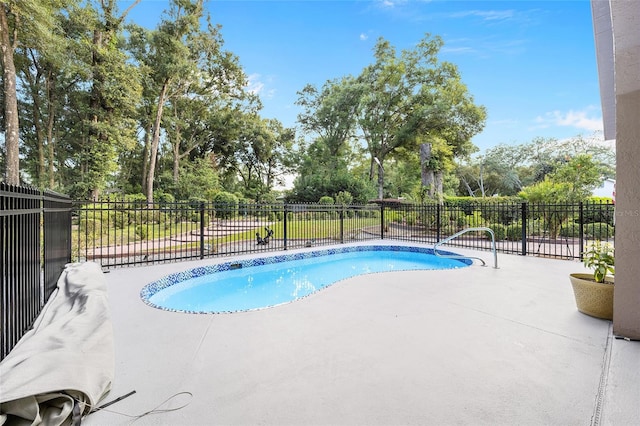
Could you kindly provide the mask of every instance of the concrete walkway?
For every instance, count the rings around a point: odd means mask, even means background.
[[[116,374],[112,391],[103,403],[133,391],[137,393],[85,418],[84,425],[130,424],[137,416],[153,410],[181,409],[149,414],[135,420],[135,425],[586,425],[634,425],[640,418],[640,343],[615,339],[611,334],[611,323],[581,314],[576,309],[567,274],[584,269],[579,262],[499,255],[499,269],[476,266],[456,270],[399,272],[361,276],[340,282],[302,300],[262,311],[214,315],[192,315],[166,312],[146,306],[139,298],[140,289],[149,282],[173,272],[204,264],[200,261],[113,270],[107,274],[116,347]],[[491,266],[491,253],[454,250],[461,253],[483,257]]]

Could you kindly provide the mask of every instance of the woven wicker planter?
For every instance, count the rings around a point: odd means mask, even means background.
[[[607,277],[607,283],[596,283],[593,279],[593,275],[584,273],[570,274],[570,279],[572,284],[577,307],[580,312],[598,318],[611,320],[613,317],[613,293],[614,287],[613,283],[614,279],[611,277]]]

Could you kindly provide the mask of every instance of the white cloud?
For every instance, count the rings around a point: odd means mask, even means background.
[[[492,36],[474,39],[464,38],[449,39],[442,49],[442,53],[457,54],[461,54],[474,55],[481,58],[489,58],[496,55],[518,55],[523,54],[526,50],[528,42],[524,39],[502,39]]]
[[[247,91],[253,94],[260,95],[264,88],[264,83],[260,81],[261,74],[253,74],[247,76]]]
[[[600,131],[603,129],[603,124],[602,117],[594,117],[593,112],[597,109],[594,107],[589,107],[581,111],[577,111],[571,110],[567,112],[563,112],[557,110],[547,113],[543,116],[536,117],[535,121],[538,128],[546,128],[552,126],[573,127],[577,129],[593,132]]]
[[[380,2],[383,7],[392,7],[394,6],[394,2],[389,0],[383,0]]]
[[[366,41],[368,39],[368,35],[364,33],[362,33],[359,35],[359,39],[362,41]]]
[[[445,45],[441,50],[441,52],[446,53],[455,54],[468,53],[472,53],[476,52],[476,49],[470,46],[448,47]]]
[[[385,8],[393,8],[397,6],[402,6],[406,4],[408,0],[378,0],[377,3],[380,7]]]
[[[270,99],[274,97],[276,90],[274,89],[267,89],[265,84],[262,80],[262,75],[257,73],[253,73],[247,77],[247,81],[246,90],[250,93],[257,95],[264,99]]]
[[[474,17],[478,17],[485,21],[492,21],[505,20],[513,18],[515,14],[514,10],[491,10],[487,11],[479,10],[470,10],[462,12],[456,13],[449,15],[454,18]]]

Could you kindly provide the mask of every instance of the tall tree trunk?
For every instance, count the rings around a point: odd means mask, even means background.
[[[33,93],[34,102],[33,107],[33,115],[36,137],[38,145],[38,173],[37,180],[39,188],[45,188],[47,180],[46,177],[45,142],[40,113],[40,104],[37,100],[37,94]]]
[[[148,179],[148,169],[150,161],[149,156],[150,152],[151,142],[150,136],[152,131],[150,128],[145,128],[144,141],[144,146],[142,156],[142,177],[141,175],[142,183],[142,191],[145,195],[147,193]]]
[[[174,184],[178,184],[179,175],[180,153],[180,145],[179,138],[180,140],[179,132],[177,132],[176,137],[177,141],[174,141],[172,146],[173,156],[173,180]]]
[[[154,124],[152,141],[151,142],[151,148],[149,165],[146,191],[147,203],[152,205],[153,201],[153,196],[154,178],[158,152],[160,135],[160,128],[166,94],[168,90],[169,80],[167,79],[163,84],[158,100],[156,116]]]
[[[29,83],[32,100],[32,107],[33,122],[38,149],[38,154],[37,181],[38,187],[43,188],[46,186],[47,178],[46,180],[45,149],[45,137],[42,124],[41,109],[40,97],[38,93],[38,86],[40,85],[41,75],[38,70],[35,79],[31,77],[30,70],[26,70],[25,75]],[[38,66],[34,62],[34,66]]]
[[[13,185],[20,185],[19,168],[19,123],[16,84],[16,72],[14,60],[14,53],[17,42],[17,38],[16,31],[14,31],[12,44],[10,33],[10,28],[7,13],[7,4],[0,4],[0,47],[2,51],[2,61],[4,73],[3,77],[4,83],[5,115],[5,142],[6,164],[5,177],[6,183]]]
[[[427,188],[429,197],[434,199],[434,195],[435,190],[434,185],[435,180],[434,175],[434,171],[430,167],[430,163],[431,157],[432,147],[430,143],[425,143],[420,145],[421,176],[421,182],[423,188]]]
[[[49,71],[45,84],[46,86],[48,105],[47,109],[48,111],[47,123],[46,144],[48,152],[47,170],[48,178],[48,187],[52,190],[55,186],[55,142],[54,135],[55,115],[56,111],[55,106],[56,98],[54,93],[55,79],[53,72]]]
[[[35,134],[38,150],[38,163],[36,180],[39,188],[44,188],[46,185],[45,146],[45,138],[42,123],[40,98],[38,92],[38,86],[40,83],[40,77],[38,74],[34,80],[27,69],[25,73],[27,79],[29,83],[32,100],[32,109],[33,123],[35,130]]]
[[[53,133],[53,123],[54,121],[51,117],[49,120],[49,125],[47,133],[47,140],[48,160],[47,164],[48,184],[48,188],[52,189],[55,188],[55,139]]]
[[[174,117],[176,125],[175,133],[172,142],[173,166],[173,180],[174,184],[178,184],[179,174],[180,150],[181,140],[181,128],[179,124],[180,122],[177,112],[177,107],[174,106]]]
[[[485,198],[484,177],[483,179],[484,169],[484,167],[481,163],[480,167],[479,182],[479,187],[481,191],[481,194],[482,198]]]
[[[435,172],[435,180],[434,178],[435,185],[436,195],[438,203],[441,204],[443,203],[443,171],[439,170]]]
[[[475,195],[468,182],[464,177],[463,175],[461,178],[461,179],[465,186],[470,197],[475,197]]]

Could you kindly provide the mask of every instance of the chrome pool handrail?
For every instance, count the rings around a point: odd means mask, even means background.
[[[435,255],[441,257],[445,258],[458,259],[474,259],[482,261],[482,266],[486,266],[485,262],[482,258],[470,256],[454,255],[448,255],[438,254],[437,247],[446,243],[468,232],[477,231],[485,231],[490,233],[492,241],[491,249],[492,249],[494,260],[494,269],[498,269],[497,253],[496,249],[495,238],[495,234],[493,230],[487,227],[473,227],[469,228],[466,228],[434,244],[433,249]]]

